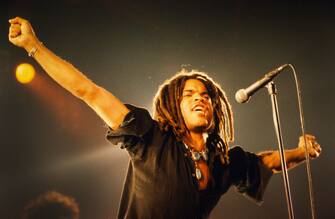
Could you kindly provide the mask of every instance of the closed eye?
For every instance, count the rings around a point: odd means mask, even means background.
[[[202,94],[202,97],[206,99],[206,100],[210,100],[211,98],[208,93],[204,93],[206,94]]]
[[[206,99],[210,99],[210,96],[207,94],[202,96]]]

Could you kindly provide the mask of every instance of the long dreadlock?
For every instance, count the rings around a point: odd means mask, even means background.
[[[171,78],[167,80],[160,86],[158,91],[155,96],[153,105],[154,115],[154,119],[158,122],[160,129],[165,131],[172,130],[178,140],[182,140],[182,139],[188,131],[181,113],[180,105],[183,89],[187,80],[190,79],[196,79],[202,82],[205,86],[212,101],[213,111],[214,127],[212,131],[210,132],[206,143],[215,146],[221,150],[221,160],[224,165],[229,163],[228,151],[229,143],[234,140],[233,116],[230,103],[229,103],[225,93],[221,88],[219,84],[215,83],[206,73],[193,70],[189,71],[183,69]]]

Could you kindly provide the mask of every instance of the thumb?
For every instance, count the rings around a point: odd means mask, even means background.
[[[19,17],[16,17],[8,20],[10,24],[20,24],[21,23],[23,19]]]

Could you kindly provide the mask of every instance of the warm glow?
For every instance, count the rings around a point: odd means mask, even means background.
[[[32,65],[27,63],[23,63],[23,64],[18,65],[16,69],[16,76],[17,80],[21,83],[27,83],[31,82],[34,78],[35,74],[35,70],[33,66]]]

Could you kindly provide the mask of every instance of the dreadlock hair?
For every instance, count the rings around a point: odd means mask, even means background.
[[[56,191],[48,191],[31,200],[30,200],[24,208],[24,213],[23,211],[22,219],[40,219],[44,218],[53,219],[79,219],[79,206],[75,199],[69,196],[60,193]]]
[[[179,72],[178,72],[171,78],[165,81],[159,88],[154,98],[153,104],[154,118],[158,123],[161,130],[167,131],[172,130],[179,141],[189,132],[187,128],[181,113],[180,104],[182,98],[182,94],[185,84],[188,79],[196,79],[202,82],[205,86],[212,101],[214,125],[209,134],[206,142],[207,146],[213,145],[221,150],[221,160],[223,164],[228,164],[229,160],[228,153],[229,143],[234,140],[233,115],[230,103],[229,103],[225,93],[221,88],[220,85],[213,81],[206,73],[195,70],[188,71],[184,68]]]

